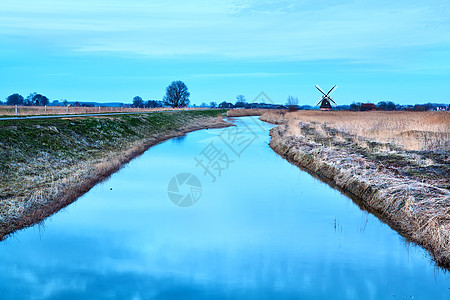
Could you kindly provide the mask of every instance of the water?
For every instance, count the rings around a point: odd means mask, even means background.
[[[37,226],[19,232],[0,244],[0,299],[181,299],[185,298],[210,299],[450,299],[450,276],[436,267],[423,249],[407,243],[394,231],[373,216],[363,211],[348,198],[279,157],[268,147],[270,126],[252,118],[235,119],[239,133],[225,129],[203,130],[155,146],[103,183],[99,184],[73,204],[47,220],[44,226]],[[184,171],[195,175],[202,184],[201,196],[194,205],[186,208],[176,206],[168,198],[167,185],[175,175]],[[215,168],[211,167],[208,174],[196,163],[195,157],[206,165],[206,157],[217,158]],[[189,189],[181,188],[180,193],[188,193]]]

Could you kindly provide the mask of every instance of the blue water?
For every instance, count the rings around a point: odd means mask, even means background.
[[[70,206],[46,220],[44,225],[22,230],[0,244],[0,299],[300,299],[450,299],[450,276],[435,266],[426,251],[408,243],[394,231],[375,217],[363,211],[347,197],[277,156],[268,146],[270,125],[260,122],[254,117],[232,119],[238,128],[203,130],[155,146],[133,161],[106,181],[96,186]],[[179,173],[193,174],[201,183],[201,190],[185,185],[178,191],[182,195],[195,191],[196,203],[188,207],[180,207],[171,202],[168,195],[169,181]],[[211,161],[209,169],[204,169],[197,163],[201,159],[204,165]]]

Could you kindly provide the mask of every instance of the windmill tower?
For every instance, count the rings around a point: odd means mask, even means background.
[[[320,103],[320,110],[331,110],[332,106],[331,107],[331,102],[332,102],[336,105],[335,101],[329,96],[332,91],[337,87],[336,85],[331,88],[328,93],[325,93],[318,85],[314,86],[323,94],[321,99],[316,105],[317,107]]]

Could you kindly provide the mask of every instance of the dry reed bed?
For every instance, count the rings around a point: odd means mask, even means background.
[[[319,123],[342,132],[383,143],[391,143],[399,146],[407,150],[439,150],[450,151],[450,112],[422,112],[396,111],[392,112],[376,111],[359,112],[345,111],[298,111],[284,115],[287,120],[300,120],[307,123]]]
[[[8,143],[6,139],[0,141],[0,148],[4,157],[9,160],[1,167],[0,204],[0,241],[16,230],[35,224],[74,201],[96,184],[118,170],[125,164],[135,157],[141,154],[151,146],[170,138],[183,135],[191,131],[207,128],[218,128],[230,126],[219,117],[208,116],[203,114],[186,116],[184,112],[176,116],[171,114],[169,119],[158,120],[154,115],[151,122],[147,122],[145,116],[125,117],[132,123],[131,130],[136,130],[125,136],[122,130],[124,121],[119,118],[108,119],[108,123],[102,122],[101,118],[92,118],[88,120],[78,119],[79,124],[86,122],[94,122],[95,128],[104,127],[105,136],[93,135],[94,139],[72,133],[62,128],[65,123],[38,125],[31,126],[41,135],[33,142],[46,144],[50,130],[59,139],[67,140],[68,144],[73,144],[78,156],[61,146],[59,153],[52,151],[44,152],[40,146],[37,151],[30,151],[20,148],[30,146],[17,140],[12,140],[14,147],[7,147]],[[67,120],[69,126],[76,126],[73,118]],[[15,126],[14,130],[20,130],[20,123],[15,122]],[[106,123],[116,127],[105,127]],[[221,111],[211,113],[215,116]],[[93,145],[95,139],[99,144]],[[106,135],[110,139],[104,141]]]
[[[429,250],[438,264],[443,267],[450,269],[450,173],[448,145],[448,113],[428,113],[330,112],[307,112],[284,113],[271,112],[264,115],[260,119],[280,125],[272,129],[270,146],[278,153],[293,163],[320,177],[327,179],[343,190],[359,198],[368,210],[374,212],[405,237]],[[395,137],[411,130],[420,132],[414,137],[418,138],[432,132],[445,139],[439,142],[419,141],[412,143],[415,149],[419,144],[421,151],[408,150],[411,146],[411,141],[404,141]],[[393,139],[385,133],[392,131],[395,144],[385,142]]]

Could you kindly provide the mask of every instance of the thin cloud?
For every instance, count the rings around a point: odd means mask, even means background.
[[[391,50],[392,64],[409,64],[397,53],[418,51],[426,47],[450,47],[450,8],[444,1],[366,1],[249,1],[145,1],[66,1],[62,2],[19,0],[4,4],[0,13],[0,37],[14,35],[28,38],[31,43],[37,40],[45,41],[49,48],[55,47],[83,53],[103,53],[141,55],[155,58],[164,57],[202,55],[238,59],[258,59],[292,61],[335,59],[346,59],[369,62],[386,62],[386,53]]]

